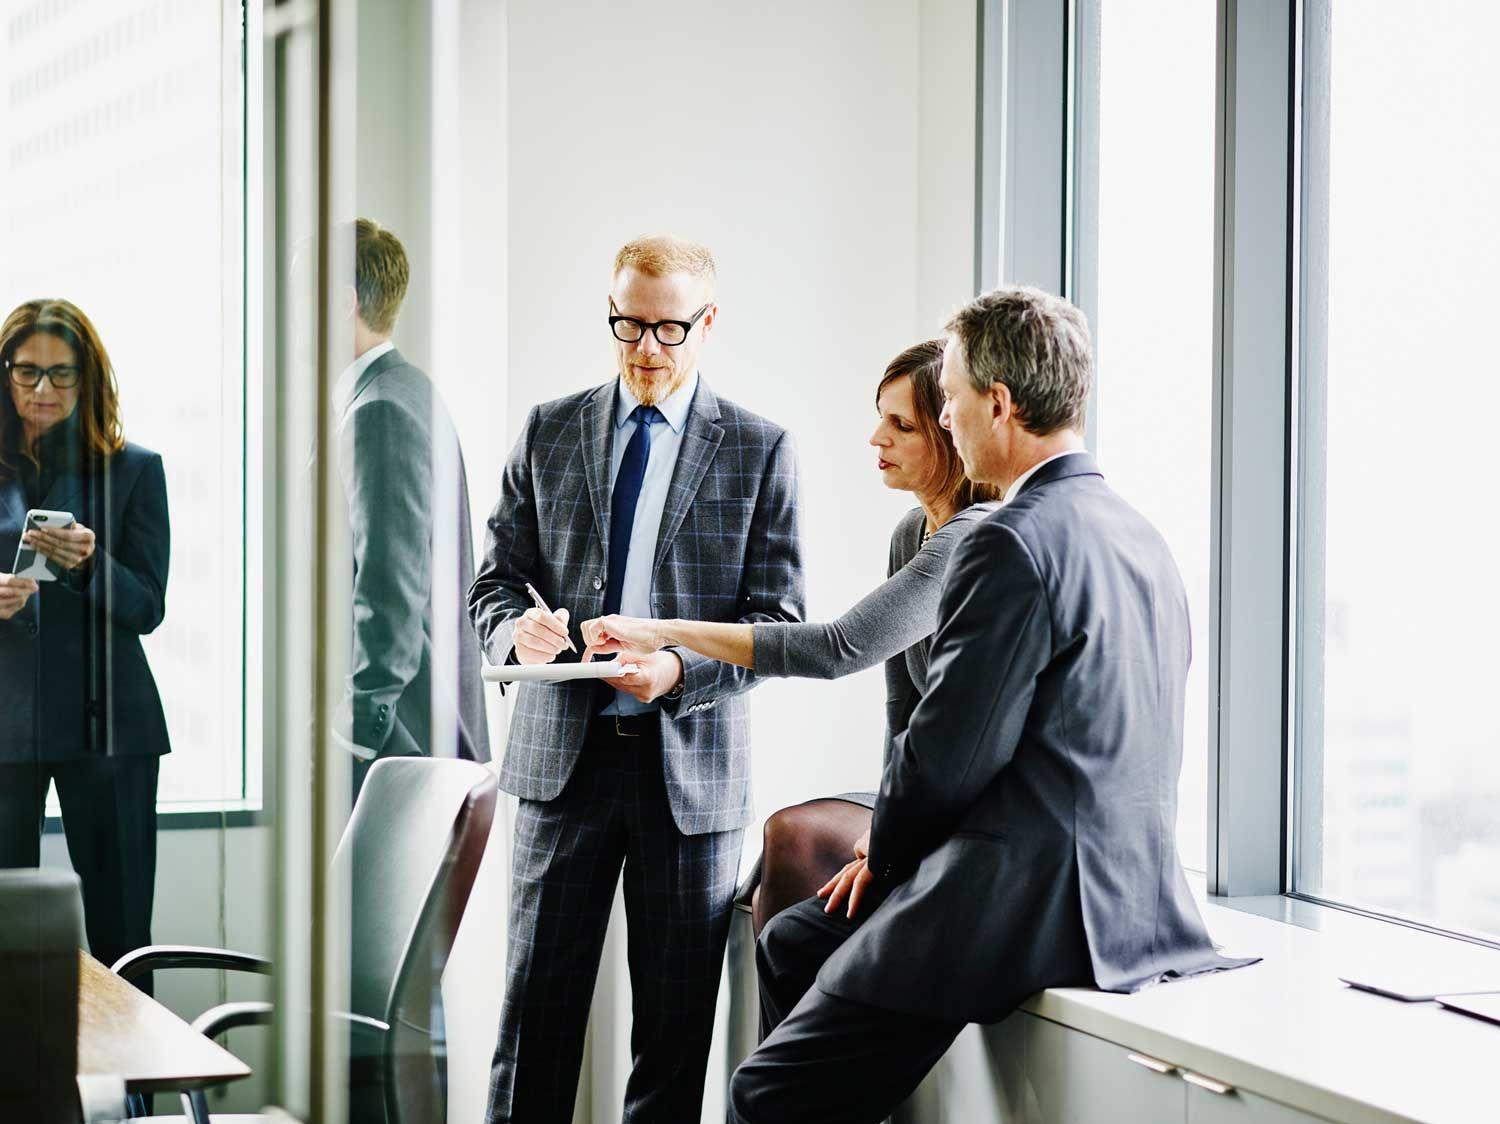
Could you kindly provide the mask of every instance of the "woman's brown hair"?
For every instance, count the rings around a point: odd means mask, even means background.
[[[877,410],[880,396],[892,381],[905,377],[911,380],[917,428],[937,457],[935,491],[947,496],[957,512],[977,503],[1000,499],[1000,491],[992,485],[975,483],[965,476],[963,464],[950,435],[939,423],[944,404],[939,382],[946,340],[940,338],[913,345],[896,356],[887,367],[876,391]]]
[[[9,364],[20,347],[36,333],[46,333],[64,341],[74,350],[80,370],[78,414],[82,443],[86,453],[102,458],[119,452],[124,446],[116,383],[112,365],[94,326],[82,311],[66,299],[31,300],[17,307],[0,326],[0,372],[5,372],[5,393],[0,393],[0,472],[14,474],[18,468],[17,454],[34,460],[34,452],[24,446],[21,421],[9,391]]]

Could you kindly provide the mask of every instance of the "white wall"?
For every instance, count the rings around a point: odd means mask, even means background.
[[[414,279],[397,342],[434,377],[456,418],[469,472],[476,534],[497,494],[500,469],[529,406],[612,377],[611,350],[602,320],[612,253],[632,235],[670,229],[709,243],[719,260],[721,321],[702,368],[716,390],[789,426],[800,444],[810,613],[833,616],[883,577],[889,529],[909,502],[881,489],[866,440],[873,421],[873,388],[888,358],[913,341],[935,334],[945,314],[970,295],[973,265],[974,5],[966,0],[849,0],[733,6],[666,0],[638,3],[459,0],[413,5],[364,0],[360,8],[357,206],[402,233],[412,257]],[[755,692],[756,800],[761,815],[798,799],[876,784],[883,708],[879,671],[836,684],[773,682]],[[502,994],[511,802],[506,799],[447,974],[451,1120],[472,1121],[482,1113]],[[580,1097],[581,1119],[614,1120],[628,1059],[629,998],[616,913]],[[722,1118],[721,1092],[710,1092],[704,1119]],[[758,851],[758,822],[747,839],[747,864]]]
[[[702,358],[702,372],[717,391],[788,426],[800,446],[809,610],[816,619],[835,615],[884,577],[890,529],[910,500],[882,490],[866,440],[874,420],[873,391],[886,362],[908,344],[937,334],[945,314],[972,295],[975,9],[968,0],[850,0],[714,5],[668,0],[628,5],[514,0],[509,6],[509,255],[508,438],[512,441],[530,406],[612,377],[613,366],[604,315],[611,259],[621,242],[641,233],[670,230],[708,243],[719,262],[721,320]],[[883,717],[882,673],[874,669],[839,683],[771,681],[754,692],[755,796],[760,816],[805,798],[877,785]],[[579,1119],[617,1120],[628,1056],[629,1004],[618,903],[596,1002],[587,1072],[580,1090]],[[711,1068],[704,1120],[722,1119],[722,1083]],[[747,837],[746,864],[759,850],[758,822]]]
[[[833,616],[884,577],[890,528],[910,500],[882,490],[866,440],[874,420],[873,391],[886,362],[904,346],[937,333],[942,316],[971,294],[973,236],[974,5],[960,0],[849,0],[812,4],[705,5],[681,0],[629,5],[518,0],[510,5],[510,334],[508,380],[512,437],[530,406],[613,376],[610,341],[603,321],[611,260],[620,243],[637,234],[667,229],[701,240],[714,250],[720,273],[718,328],[702,356],[702,373],[718,392],[787,425],[800,447],[810,613]],[[798,799],[877,783],[883,714],[880,672],[837,683],[770,682],[755,691],[756,797],[761,814]]]

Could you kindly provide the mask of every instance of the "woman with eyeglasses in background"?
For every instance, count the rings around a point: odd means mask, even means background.
[[[168,512],[162,458],[123,439],[114,372],[96,330],[81,310],[63,299],[29,301],[15,309],[0,327],[0,773],[0,867],[39,866],[44,803],[50,785],[56,786],[69,853],[81,880],[90,950],[106,964],[149,941],[156,854],[155,807],[159,757],[170,750],[161,700],[139,638],[159,626],[164,613],[169,551]],[[27,526],[31,510],[70,514],[72,525]],[[39,580],[11,573],[21,545],[27,573],[49,570],[55,580]]]

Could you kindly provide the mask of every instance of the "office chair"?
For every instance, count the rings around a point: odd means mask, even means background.
[[[84,925],[80,881],[74,872],[43,869],[0,869],[0,1119],[40,1124],[113,1124],[124,1116],[124,1085],[118,1077],[76,1077],[79,1006],[79,952],[83,944]]]
[[[737,892],[737,902],[751,904],[754,937],[758,938],[766,923],[777,913],[812,896],[853,857],[853,845],[870,824],[870,811],[864,806],[836,797],[814,799],[776,812],[765,822],[762,858]]]
[[[398,758],[377,761],[368,773],[332,863],[334,892],[347,886],[351,905],[350,1010],[336,1016],[348,1028],[350,1057],[350,1120],[375,1124],[445,1124],[445,1076],[431,1046],[437,1029],[433,999],[471,892],[493,821],[498,785],[488,769],[471,761]],[[274,966],[264,958],[224,950],[177,946],[149,946],[125,955],[113,968],[126,980],[160,969],[194,967],[270,974]],[[269,1025],[274,1011],[268,1002],[235,1002],[213,1008],[194,1021],[193,1027],[211,1038],[240,1026]],[[210,1124],[206,1099],[201,1089],[182,1092],[185,1117],[144,1117],[155,1124]],[[246,1124],[264,1117],[218,1115],[212,1124]]]

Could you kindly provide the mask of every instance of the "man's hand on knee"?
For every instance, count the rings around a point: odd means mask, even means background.
[[[874,880],[874,874],[869,870],[867,858],[859,857],[849,863],[832,879],[818,891],[818,897],[826,900],[825,913],[834,913],[847,897],[848,902],[847,917],[853,919],[869,887]]]

